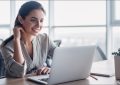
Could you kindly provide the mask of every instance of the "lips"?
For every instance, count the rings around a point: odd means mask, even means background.
[[[33,28],[35,29],[31,29],[36,33],[37,33],[41,30],[39,29]]]

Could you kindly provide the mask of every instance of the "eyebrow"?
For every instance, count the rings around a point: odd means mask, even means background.
[[[35,17],[30,17],[33,19],[37,19],[35,20],[39,19]]]
[[[35,17],[31,17],[31,19],[39,20],[39,19]],[[42,17],[42,19],[43,19],[43,18]]]

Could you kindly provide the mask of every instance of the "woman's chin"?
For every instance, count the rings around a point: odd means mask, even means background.
[[[33,36],[36,36],[40,33],[32,33]]]

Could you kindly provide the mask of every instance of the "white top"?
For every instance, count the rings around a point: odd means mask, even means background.
[[[5,61],[5,64],[7,76],[20,77],[22,76],[20,75],[24,75],[28,73],[31,73],[34,68],[35,70],[40,67],[45,65],[47,56],[51,56],[52,58],[53,52],[56,46],[50,41],[47,35],[48,34],[43,33],[45,34],[40,34],[32,41],[33,47],[33,60],[32,60],[27,51],[23,42],[21,40],[21,46],[24,58],[25,58],[25,61],[23,65],[21,65],[14,60],[13,57],[14,49],[13,40],[12,40],[6,44],[6,45],[1,48],[2,52],[2,55]]]

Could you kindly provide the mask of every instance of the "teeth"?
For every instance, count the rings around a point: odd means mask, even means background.
[[[32,29],[34,30],[32,31],[39,32],[39,29]]]

